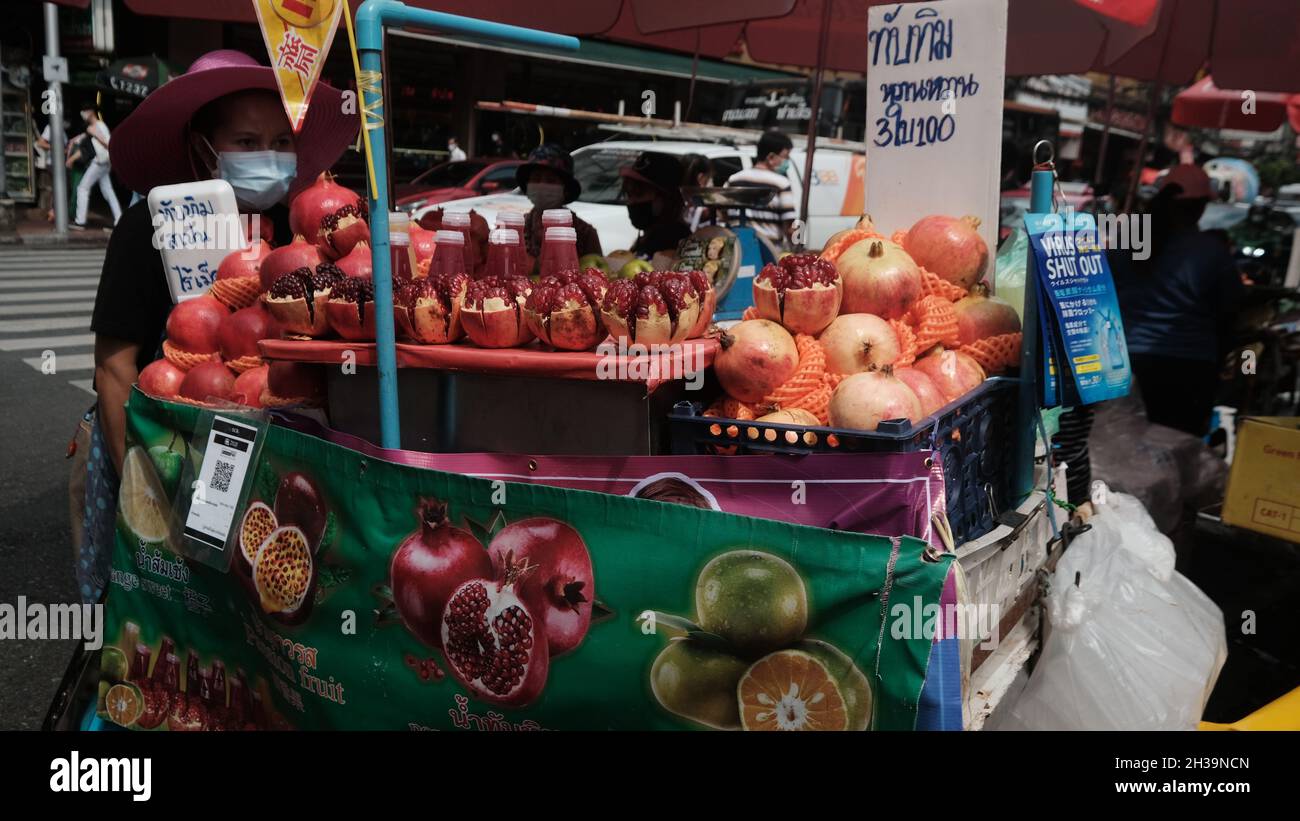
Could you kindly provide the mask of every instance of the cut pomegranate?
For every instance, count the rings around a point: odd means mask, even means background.
[[[422,344],[444,344],[456,341],[463,335],[461,313],[470,276],[462,273],[436,274],[402,283],[396,296],[394,310],[397,326],[407,339]]]
[[[461,316],[465,332],[476,345],[488,348],[506,348],[524,345],[535,339],[524,317],[524,306],[533,286],[527,276],[508,277],[489,277],[469,283]]]
[[[511,523],[497,533],[488,549],[498,578],[506,572],[508,557],[537,564],[538,568],[519,583],[520,592],[531,612],[542,618],[551,655],[559,655],[578,646],[585,636],[590,624],[592,603],[595,597],[594,575],[589,551],[578,531],[566,523],[547,517],[535,517]]]
[[[640,272],[633,280],[619,279],[609,285],[603,299],[601,316],[610,334],[616,338],[645,345],[678,343],[686,339],[698,321],[700,306],[700,297],[687,274],[672,272]]]
[[[373,341],[375,337],[374,281],[367,277],[346,277],[333,288],[325,310],[330,327],[340,336],[348,341]]]
[[[600,307],[609,283],[595,268],[586,271],[568,270],[553,276],[543,277],[533,289],[525,304],[525,317],[530,329],[539,339],[557,349],[579,351],[592,349],[607,336],[601,317]]]
[[[420,507],[421,525],[399,545],[390,562],[390,586],[395,607],[406,629],[429,646],[442,647],[441,618],[448,601],[459,586],[472,579],[486,579],[493,575],[492,562],[482,544],[467,531],[451,525],[447,517],[447,506],[435,500],[423,500]]]
[[[833,263],[814,254],[791,254],[781,259],[779,263],[766,265],[755,279],[753,287],[754,303],[761,317],[781,324],[792,333],[818,334],[839,314],[843,288],[842,281]]]
[[[322,263],[313,271],[306,267],[297,269],[277,279],[264,298],[265,305],[285,333],[314,337],[323,335],[328,328],[326,307],[334,286],[344,278],[337,267],[328,263]]]

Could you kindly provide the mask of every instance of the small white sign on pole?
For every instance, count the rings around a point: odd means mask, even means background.
[[[868,25],[866,210],[883,234],[907,229],[917,220],[930,214],[973,215],[981,219],[981,233],[991,251],[996,250],[1007,23],[1007,0],[943,0],[939,2],[893,4],[869,7]]]
[[[239,213],[234,192],[229,182],[218,179],[154,187],[147,197],[153,220],[153,245],[161,254],[173,303],[206,294],[215,279],[218,266],[231,251],[249,247],[246,237],[249,230]]]

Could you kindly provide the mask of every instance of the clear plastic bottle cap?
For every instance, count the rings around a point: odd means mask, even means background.
[[[435,243],[439,244],[443,243],[464,245],[464,235],[458,230],[438,230],[435,235]]]
[[[554,226],[546,228],[545,241],[567,241],[576,243],[577,240],[576,229],[569,227]]]
[[[471,224],[471,218],[469,212],[457,211],[446,211],[443,215],[442,224],[448,227],[460,229],[468,229]]]
[[[567,209],[550,209],[543,211],[542,220],[543,225],[547,227],[556,226],[573,226],[573,214]]]
[[[498,228],[513,228],[518,229],[523,227],[526,222],[525,214],[508,211],[498,212],[496,220]]]
[[[489,236],[489,243],[496,245],[517,245],[519,242],[519,236],[518,232],[512,229],[499,229],[492,230]]]

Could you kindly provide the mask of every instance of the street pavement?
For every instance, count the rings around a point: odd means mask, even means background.
[[[0,246],[0,571],[0,604],[16,606],[18,596],[44,604],[78,602],[70,543],[67,446],[83,413],[93,402],[93,339],[89,326],[104,248]],[[0,729],[38,729],[75,648],[75,641],[0,641]]]

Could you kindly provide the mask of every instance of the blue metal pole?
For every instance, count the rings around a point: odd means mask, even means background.
[[[1034,459],[1039,398],[1038,381],[1041,377],[1042,366],[1038,356],[1040,328],[1038,314],[1039,286],[1032,258],[1027,266],[1022,315],[1022,347],[1017,419],[1017,455],[1013,485],[1016,500],[1022,500],[1032,492],[1034,485]],[[1049,170],[1034,170],[1031,179],[1030,213],[1043,214],[1052,213],[1053,172]],[[1032,257],[1033,251],[1031,247],[1027,252]]]
[[[565,50],[577,50],[579,42],[576,38],[438,12],[411,8],[395,0],[366,0],[355,14],[360,68],[376,81],[362,84],[363,127],[369,129],[373,164],[373,196],[370,202],[370,229],[375,293],[377,360],[378,365],[381,445],[386,448],[400,448],[400,417],[398,407],[397,371],[389,238],[389,195],[382,87],[384,27],[403,27],[438,30],[483,39]]]

